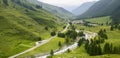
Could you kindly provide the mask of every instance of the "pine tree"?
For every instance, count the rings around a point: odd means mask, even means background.
[[[78,46],[80,47],[82,45],[83,41],[83,39],[80,39],[78,42]]]
[[[112,25],[110,29],[112,32],[114,29],[114,27]]]
[[[110,44],[106,43],[105,42],[104,49],[104,53],[107,54],[108,52],[108,47],[109,49],[108,45]]]
[[[44,27],[46,28],[44,29],[48,31],[48,27]]]
[[[61,41],[59,41],[58,46],[61,47],[62,46]]]
[[[104,46],[104,53],[107,54],[111,54],[112,52],[112,43],[111,45],[108,43],[107,42]]]
[[[106,29],[102,30],[106,33]]]
[[[115,47],[113,48],[113,52],[115,55],[118,51],[117,52],[117,47]]]
[[[87,40],[85,44],[85,49],[87,49],[89,45],[89,40]]]
[[[69,54],[70,50],[70,49],[68,49],[67,51]]]
[[[114,52],[113,51],[113,44],[111,42],[110,47],[110,53]]]
[[[54,51],[52,50],[51,49],[50,55],[53,56],[54,55]]]
[[[98,55],[102,55],[102,49],[99,43],[98,48]]]

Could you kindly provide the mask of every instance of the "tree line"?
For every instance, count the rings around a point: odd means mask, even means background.
[[[93,41],[93,39],[89,40],[86,40],[85,44],[85,48],[88,54],[91,56],[101,55],[106,54],[120,54],[120,46],[113,46],[112,42],[111,44],[109,43],[105,43],[103,47],[100,45],[105,42],[103,41],[109,38],[107,37],[106,33],[106,31],[104,28],[103,30],[101,29],[98,33],[98,37],[96,40],[96,37]]]

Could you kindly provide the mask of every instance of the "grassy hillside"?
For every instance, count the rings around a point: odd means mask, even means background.
[[[35,5],[39,5],[40,6],[47,11],[55,15],[56,16],[57,16],[63,19],[74,19],[75,17],[73,14],[66,10],[60,7],[55,6],[47,4],[48,3],[44,3],[36,0],[26,0],[29,2]]]
[[[48,53],[52,50],[56,50],[59,49],[58,43],[61,42],[62,45],[65,44],[65,40],[66,39],[57,37],[51,40],[51,41],[46,44],[39,47],[38,48],[27,53],[19,56],[16,58],[21,58],[33,56],[37,55],[41,55],[43,53]],[[53,43],[54,43],[54,44],[53,45]]]
[[[97,32],[101,29],[109,29],[110,27],[111,26],[105,24],[110,24],[112,22],[112,18],[111,20],[110,16],[106,16],[104,17],[100,17],[87,19],[83,19],[84,21],[94,24],[100,24],[100,25],[93,27],[84,26],[83,24],[75,24],[75,26],[79,31],[79,29],[83,29],[94,32]],[[99,26],[102,24],[103,24],[103,26]]]
[[[104,17],[100,17],[88,19],[83,19],[86,21],[92,23],[104,24],[112,22],[111,21],[110,16],[106,16]]]
[[[42,37],[42,39],[46,39],[46,38],[50,37],[50,32],[53,30],[61,30],[56,28],[62,26],[59,21],[61,21],[61,19],[53,15],[41,8],[36,7],[36,5],[34,5],[30,3],[29,3],[25,0],[0,0],[0,58],[5,58],[11,55],[13,55],[29,48],[33,46],[34,46],[34,42],[40,40]],[[45,30],[45,27],[49,28],[47,29],[49,30]]]

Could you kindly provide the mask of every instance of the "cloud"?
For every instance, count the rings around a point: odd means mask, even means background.
[[[83,3],[93,1],[97,1],[95,0],[37,0],[39,1],[53,5],[57,6],[62,7],[70,11],[76,8],[82,4]]]

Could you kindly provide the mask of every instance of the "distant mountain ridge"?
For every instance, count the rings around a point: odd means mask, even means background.
[[[72,11],[72,13],[76,15],[80,15],[87,11],[90,7],[96,3],[96,1],[92,1],[94,2],[87,2],[83,4],[77,8]]]
[[[72,14],[72,13],[68,11],[63,8],[55,6],[45,3],[41,2],[37,0],[26,0],[29,2],[33,4],[41,6],[42,8],[51,13],[55,15],[64,19],[72,19],[76,17]]]
[[[90,9],[81,15],[78,16],[78,18],[89,18],[94,17],[105,16],[112,15],[115,11],[120,5],[120,2],[119,4],[120,0],[101,0],[99,1],[93,5]]]

